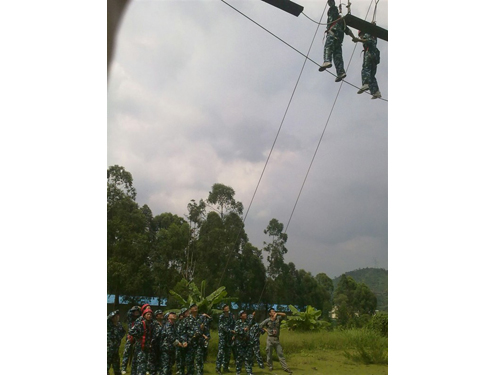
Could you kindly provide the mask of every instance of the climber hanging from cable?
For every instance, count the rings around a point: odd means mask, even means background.
[[[377,38],[365,32],[360,30],[358,34],[359,38],[352,38],[353,42],[363,42],[364,54],[361,74],[362,78],[362,86],[357,93],[360,94],[369,89],[373,99],[381,98],[381,95],[375,75],[377,70],[377,66],[380,61],[380,52],[376,46],[377,44]]]
[[[337,77],[335,81],[338,82],[347,76],[344,67],[342,52],[342,45],[345,34],[355,38],[354,34],[352,32],[347,26],[344,20],[340,16],[337,6],[335,4],[335,0],[328,0],[329,9],[327,15],[328,15],[326,35],[326,41],[324,47],[324,63],[319,69],[320,72],[328,68],[332,67],[332,58],[336,69]]]

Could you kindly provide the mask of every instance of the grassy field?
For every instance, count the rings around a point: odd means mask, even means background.
[[[388,339],[368,330],[357,329],[356,330],[309,333],[299,333],[283,330],[280,337],[280,341],[283,347],[286,360],[289,367],[295,375],[388,375]],[[204,374],[215,374],[215,361],[218,339],[217,332],[212,332],[212,338],[210,342],[208,358],[204,367]],[[280,367],[276,354],[273,355],[274,369],[271,373],[267,368],[259,369],[256,362],[253,368],[253,375],[287,374]],[[261,353],[265,362],[265,347],[266,335],[261,337]],[[234,359],[231,359],[230,366],[232,370],[231,373],[235,373]],[[124,341],[119,352],[122,353]],[[243,368],[242,374],[246,374]],[[130,369],[126,372],[130,374]]]

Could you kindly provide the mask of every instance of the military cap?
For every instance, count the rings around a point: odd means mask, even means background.
[[[108,315],[107,319],[110,319],[117,315],[119,315],[119,310],[116,310],[112,312]]]

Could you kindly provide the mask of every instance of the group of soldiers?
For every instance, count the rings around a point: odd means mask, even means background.
[[[338,9],[335,5],[335,0],[328,0],[329,9],[327,15],[328,19],[327,21],[326,40],[324,48],[324,63],[320,66],[319,71],[323,71],[328,68],[332,67],[332,59],[335,66],[337,75],[336,82],[340,82],[346,75],[344,67],[342,52],[342,45],[345,34],[351,37],[353,42],[362,42],[364,55],[361,74],[362,82],[362,86],[358,91],[358,95],[369,89],[373,99],[382,98],[375,75],[377,70],[377,66],[380,62],[380,52],[377,47],[377,38],[363,31],[359,31],[358,37],[355,37],[351,30],[347,27],[345,22],[340,16]]]
[[[183,308],[178,315],[174,312],[168,312],[164,315],[161,310],[152,311],[150,305],[146,304],[141,307],[135,305],[127,312],[128,328],[128,335],[120,322],[118,309],[108,315],[107,350],[107,370],[113,367],[115,375],[126,374],[126,368],[130,365],[131,375],[172,375],[175,364],[178,375],[202,375],[205,361],[207,357],[210,334],[209,326],[212,319],[208,314],[199,314],[197,304],[192,304],[189,309]],[[230,371],[229,362],[232,353],[236,366],[236,375],[240,374],[244,365],[247,375],[252,375],[252,367],[256,358],[259,367],[264,369],[264,362],[260,352],[260,336],[268,332],[266,351],[268,369],[273,371],[272,350],[276,351],[282,368],[285,372],[292,373],[286,363],[281,345],[279,341],[280,323],[285,314],[276,312],[273,308],[269,310],[269,317],[260,323],[254,322],[255,312],[248,314],[242,309],[238,314],[238,319],[230,312],[229,305],[225,304],[219,319],[218,327],[219,339],[215,371],[220,375]],[[120,344],[125,335],[127,335],[121,363],[119,353]]]

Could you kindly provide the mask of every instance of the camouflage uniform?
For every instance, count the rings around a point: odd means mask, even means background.
[[[134,337],[135,341],[134,351],[135,351],[133,360],[131,374],[134,375],[143,375],[147,372],[151,372],[153,367],[151,362],[152,344],[155,326],[153,321],[148,322],[144,317],[139,317],[134,324],[134,325],[129,332],[130,335]]]
[[[223,314],[220,315],[219,320],[218,330],[219,336],[218,351],[216,359],[216,371],[220,371],[221,367],[225,370],[228,370],[231,352],[232,340],[234,332],[235,320],[230,312],[227,317]]]
[[[204,317],[203,316],[204,320],[205,321],[203,330],[202,332],[207,338],[202,337],[202,341],[203,345],[202,344],[203,352],[203,361],[204,363],[207,359],[208,355],[208,350],[209,342],[211,338],[210,329],[210,324],[213,319],[211,317],[205,316]]]
[[[187,348],[177,347],[176,358],[177,366],[177,371],[179,375],[185,375],[185,370],[186,356]],[[176,329],[179,339],[181,343],[187,342],[187,336],[185,332],[185,318],[179,318],[179,319],[176,323]],[[184,315],[185,309],[181,309],[180,316]]]
[[[120,375],[120,365],[119,350],[122,338],[124,337],[126,333],[125,330],[119,321],[117,326],[113,323],[112,319],[118,312],[118,310],[109,314],[107,318],[107,370],[108,374],[111,367],[113,368],[115,375]]]
[[[263,358],[262,357],[260,351],[260,336],[266,332],[261,328],[260,327],[258,323],[253,323],[250,329],[250,343],[252,355],[252,367],[253,365],[253,359],[256,358],[257,360],[258,365],[260,368],[264,368]]]
[[[160,369],[161,367],[160,375],[172,375],[173,367],[175,363],[176,357],[176,348],[178,348],[179,339],[177,331],[177,325],[171,324],[168,320],[162,327],[161,332],[159,336],[160,344]]]
[[[161,339],[162,323],[154,318],[153,323],[153,331],[152,350],[150,358],[151,365],[150,368],[150,374],[160,374],[160,361]],[[156,317],[156,311],[155,314]]]
[[[245,321],[238,319],[235,325],[235,334],[236,338],[235,342],[237,354],[236,361],[236,374],[240,374],[243,361],[245,364],[245,369],[248,374],[252,374],[252,361],[253,353],[250,338],[250,328],[252,323],[253,317],[251,314]]]
[[[122,372],[125,372],[128,364],[130,360],[133,356],[134,342],[134,338],[128,334],[127,337],[124,348],[121,369]],[[133,327],[136,320],[137,319],[134,314],[136,310],[140,311],[140,308],[136,305],[127,312],[128,332]]]
[[[186,352],[186,363],[187,375],[194,375],[196,365],[196,371],[198,375],[203,374],[203,351],[204,339],[202,335],[205,331],[201,328],[201,324],[205,324],[205,318],[199,315],[195,318],[192,314],[184,319],[184,333],[188,344]]]
[[[337,76],[345,76],[345,72],[342,51],[342,45],[344,38],[344,34],[351,35],[353,36],[352,32],[346,25],[344,20],[337,21],[340,15],[334,1],[333,4],[328,10],[327,31],[326,41],[324,47],[324,62],[334,63],[336,70]]]
[[[266,329],[268,334],[266,344],[267,364],[271,370],[273,366],[272,359],[272,351],[274,347],[278,356],[279,361],[284,371],[291,372],[288,368],[284,356],[282,347],[279,341],[280,326],[281,320],[281,316],[276,316],[274,321],[270,318],[265,319],[264,321],[260,323],[260,327]]]
[[[362,85],[368,85],[372,95],[380,91],[379,90],[378,83],[375,76],[376,75],[377,67],[380,61],[380,53],[377,47],[377,38],[366,33],[361,37],[368,41],[363,42],[364,54],[362,70],[361,74],[362,80]]]

